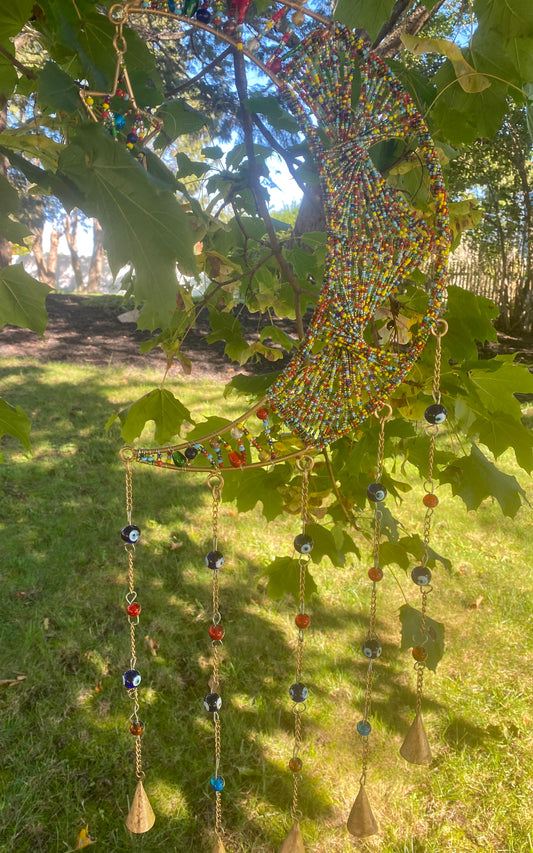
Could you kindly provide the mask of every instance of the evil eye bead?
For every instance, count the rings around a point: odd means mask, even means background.
[[[141,532],[139,528],[135,525],[130,525],[125,526],[121,531],[121,537],[126,543],[134,544],[139,541]]]
[[[204,706],[207,711],[212,713],[216,712],[221,709],[222,703],[222,699],[218,693],[208,693],[204,698]]]
[[[307,534],[298,534],[294,539],[294,547],[297,552],[303,554],[308,554],[312,551],[314,543],[312,537]]]
[[[213,776],[210,780],[210,784],[214,791],[219,792],[223,790],[225,786],[225,782],[224,777],[216,775],[218,776]]]
[[[191,461],[195,459],[196,458],[198,454],[198,450],[194,446],[190,446],[186,448],[185,449],[184,454],[187,460]]]
[[[137,737],[142,736],[144,732],[145,727],[143,722],[139,720],[134,720],[130,725],[130,730],[131,734]]]
[[[137,688],[141,682],[141,676],[139,672],[134,669],[130,669],[125,672],[122,677],[123,685],[129,690]]]
[[[360,720],[357,724],[357,731],[359,735],[364,737],[368,736],[371,732],[371,727],[370,723],[366,720]]]
[[[301,703],[305,702],[308,696],[308,689],[302,682],[298,682],[291,685],[289,689],[289,694],[292,701],[297,703]]]
[[[375,503],[384,501],[387,496],[387,491],[385,487],[380,483],[373,483],[368,486],[367,491],[367,496],[369,500]]]
[[[197,10],[196,15],[197,20],[202,23],[207,24],[211,21],[211,14],[207,8],[202,7]]]
[[[447,411],[445,407],[441,404],[431,404],[425,411],[424,417],[429,424],[436,425],[442,424],[447,418]]]
[[[413,569],[411,573],[411,577],[414,583],[419,586],[426,586],[430,584],[432,575],[430,570],[425,566],[418,566]]]
[[[362,651],[365,657],[369,659],[375,659],[381,656],[382,652],[382,648],[381,644],[379,640],[375,638],[369,638],[364,641],[362,647]]]
[[[205,560],[207,566],[214,571],[219,569],[224,566],[224,558],[222,552],[216,550],[210,552],[206,555]]]

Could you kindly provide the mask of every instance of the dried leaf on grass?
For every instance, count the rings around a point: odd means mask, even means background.
[[[92,839],[89,835],[88,830],[88,825],[83,828],[79,832],[75,843],[74,850],[80,850],[92,844],[96,843],[96,839]]]
[[[0,686],[11,686],[19,684],[28,677],[25,675],[20,675],[15,678],[9,679],[4,679],[0,680]]]

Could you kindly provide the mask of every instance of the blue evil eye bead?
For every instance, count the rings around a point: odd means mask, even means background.
[[[210,23],[211,15],[208,9],[204,7],[202,7],[197,10],[196,15],[197,20],[202,23],[206,24]]]
[[[222,700],[219,694],[215,693],[208,693],[204,698],[204,706],[207,711],[213,713],[221,709],[222,704]]]
[[[215,570],[222,568],[224,565],[224,558],[222,552],[217,550],[209,552],[206,556],[205,559],[206,564],[210,569]]]
[[[381,656],[382,652],[382,647],[380,641],[376,638],[369,638],[364,641],[362,647],[362,651],[365,656],[369,659],[375,659]]]
[[[425,411],[425,418],[427,422],[433,425],[438,425],[444,422],[447,418],[447,410],[443,405],[439,404],[431,404]]]
[[[198,452],[197,448],[196,448],[192,446],[186,448],[184,452],[186,459],[190,461],[194,460],[197,456]]]
[[[303,554],[308,554],[312,551],[314,543],[312,537],[307,534],[298,534],[294,539],[294,547],[297,552]]]
[[[299,703],[305,702],[308,696],[308,688],[302,683],[298,682],[291,685],[289,689],[289,693],[290,697],[294,702]]]
[[[130,525],[125,526],[121,531],[121,537],[125,542],[133,544],[139,541],[141,532],[139,528],[135,525]]]
[[[135,689],[141,682],[141,676],[139,672],[134,669],[130,669],[125,672],[122,677],[123,685],[129,690]]]
[[[387,496],[387,491],[385,487],[380,483],[373,483],[368,486],[367,491],[367,496],[370,501],[375,502],[379,502],[384,501]]]
[[[413,569],[411,573],[411,577],[414,583],[419,586],[426,586],[430,584],[432,575],[430,570],[425,566],[418,566]]]
[[[114,124],[117,129],[121,129],[124,128],[125,124],[126,123],[125,118],[122,114],[118,113],[114,113],[113,116]]]
[[[359,735],[364,737],[369,735],[371,731],[371,726],[369,722],[365,720],[360,720],[357,724],[357,731]]]
[[[213,790],[219,792],[223,790],[225,786],[225,782],[224,777],[220,776],[214,776],[210,778],[210,783]]]

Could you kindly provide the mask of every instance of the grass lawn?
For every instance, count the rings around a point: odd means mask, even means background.
[[[138,634],[138,667],[144,679],[140,690],[146,789],[157,817],[155,827],[145,836],[132,836],[123,825],[135,787],[133,739],[127,722],[131,709],[120,678],[129,665],[129,634],[125,608],[127,561],[119,534],[125,523],[123,466],[118,457],[121,440],[116,425],[107,434],[103,426],[114,410],[152,388],[160,376],[133,370],[3,360],[0,364],[0,385],[7,400],[21,405],[33,417],[33,456],[26,456],[13,440],[3,440],[4,465],[0,467],[0,649],[0,679],[26,678],[0,689],[0,850],[16,853],[63,853],[73,849],[78,831],[87,823],[100,851],[212,853],[215,800],[208,781],[214,770],[212,722],[202,708],[210,674],[211,573],[203,563],[210,546],[210,496],[203,479],[139,466],[134,470],[134,519],[144,534],[136,553],[137,588],[143,609]],[[367,792],[381,829],[380,835],[359,843],[347,836],[345,821],[358,788],[362,751],[354,728],[363,708],[365,660],[359,651],[369,610],[368,549],[361,540],[363,559],[334,569],[327,559],[314,571],[320,592],[309,608],[313,618],[305,646],[304,674],[311,694],[304,720],[302,826],[307,853],[533,853],[533,553],[530,510],[523,509],[515,520],[503,517],[497,505],[486,502],[477,514],[468,514],[446,486],[434,520],[433,545],[453,562],[452,571],[436,570],[429,614],[447,625],[447,653],[435,673],[427,672],[423,713],[435,760],[428,769],[407,765],[397,753],[413,717],[415,677],[410,653],[400,652],[398,610],[406,597],[418,607],[417,592],[399,569],[379,587],[378,627],[385,651],[376,668]],[[288,687],[294,679],[295,609],[291,601],[272,602],[266,595],[262,569],[272,557],[289,555],[298,525],[294,517],[266,525],[259,512],[241,515],[227,502],[221,508],[219,538],[227,563],[221,575],[221,610],[226,633],[223,649],[222,772],[226,781],[223,803],[227,853],[277,853],[290,825],[292,724]],[[231,415],[235,403],[223,403],[217,383],[173,381],[171,387],[193,411]],[[396,512],[417,533],[423,527],[419,485]],[[504,468],[520,477],[533,504],[533,488],[508,454]],[[150,654],[145,634],[160,644],[156,657]]]

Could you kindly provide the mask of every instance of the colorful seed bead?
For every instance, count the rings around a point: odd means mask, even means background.
[[[130,730],[131,734],[137,737],[142,736],[144,732],[145,728],[144,723],[139,720],[134,720],[130,725]]]
[[[209,551],[205,558],[205,561],[208,568],[215,570],[221,569],[224,565],[224,556],[219,550]]]
[[[412,647],[412,655],[415,661],[420,662],[424,662],[427,658],[428,654],[426,649],[422,647]]]
[[[141,676],[139,672],[135,669],[130,669],[125,672],[122,677],[123,685],[129,690],[137,688],[141,682]]]
[[[357,731],[359,735],[363,737],[367,737],[371,732],[371,727],[370,723],[366,720],[360,720],[357,724]]]
[[[438,498],[435,494],[431,493],[427,493],[423,498],[423,504],[428,508],[435,508],[439,502]]]
[[[309,554],[313,549],[313,545],[314,545],[312,537],[307,534],[298,534],[294,539],[294,547],[297,552],[303,554]]]
[[[297,703],[301,703],[305,702],[308,697],[308,689],[302,682],[296,682],[298,683],[293,683],[289,689],[289,695],[293,702]]]
[[[443,405],[439,404],[434,404],[426,408],[424,416],[427,422],[433,425],[438,425],[442,423],[446,420],[447,416],[447,410]]]
[[[380,567],[372,566],[368,571],[368,577],[374,582],[380,582],[383,578],[383,572]]]
[[[137,602],[133,602],[126,607],[127,614],[131,617],[137,617],[141,612],[141,605]]]
[[[382,647],[380,641],[376,638],[369,638],[364,641],[362,647],[362,651],[365,657],[369,659],[375,659],[381,656],[382,652]]]
[[[289,769],[294,773],[300,773],[302,769],[303,765],[302,760],[298,757],[293,757],[288,761]]]
[[[427,566],[421,566],[423,565],[413,568],[411,574],[411,578],[415,584],[422,587],[430,584],[432,576],[431,572]]]
[[[211,692],[204,697],[204,706],[207,711],[212,713],[216,712],[221,709],[222,704],[222,700],[219,694],[214,692]]]
[[[141,532],[139,528],[135,525],[130,524],[124,527],[121,531],[121,537],[126,543],[134,544],[139,541]]]
[[[210,784],[214,791],[219,792],[223,790],[225,786],[225,782],[224,777],[220,776],[213,776],[210,780]]]
[[[213,625],[209,627],[209,634],[210,638],[214,641],[218,641],[222,640],[225,634],[225,630],[222,625],[218,624],[219,625]]]
[[[298,628],[303,630],[309,627],[311,621],[309,615],[304,613],[300,613],[296,615],[295,620],[296,625]]]
[[[380,483],[373,483],[368,486],[367,491],[367,496],[370,501],[375,502],[380,502],[384,501],[387,496],[387,491],[385,487]]]

